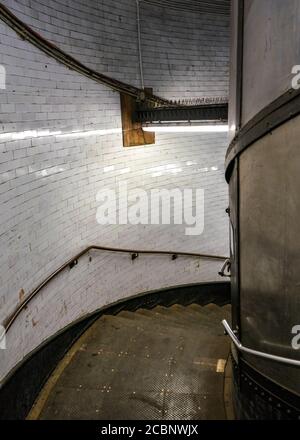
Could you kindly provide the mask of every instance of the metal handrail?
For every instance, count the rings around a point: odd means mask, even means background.
[[[0,19],[13,29],[22,38],[37,47],[49,56],[52,57],[72,70],[77,72],[97,82],[105,85],[116,91],[133,97],[138,100],[145,101],[154,105],[170,105],[170,101],[157,96],[148,94],[143,90],[98,72],[90,68],[62,50],[51,42],[47,40],[17,17],[11,10],[1,3],[0,4]]]
[[[224,97],[216,98],[196,98],[194,104],[189,99],[177,100],[171,100],[149,93],[146,89],[140,88],[134,86],[101,73],[89,67],[54,44],[46,39],[16,16],[11,10],[0,2],[0,19],[16,32],[21,38],[29,42],[43,52],[68,68],[98,83],[103,84],[113,90],[122,94],[128,95],[134,98],[140,103],[145,103],[151,108],[160,108],[169,107],[167,108],[189,107],[195,105],[220,104],[228,104],[228,99]]]
[[[197,258],[209,259],[221,261],[226,260],[227,257],[212,255],[183,252],[162,251],[148,250],[137,250],[117,248],[92,245],[83,250],[65,263],[51,274],[30,293],[26,298],[5,321],[3,325],[6,332],[7,332],[22,311],[32,300],[50,281],[67,268],[72,268],[77,265],[80,258],[92,250],[102,251],[131,254],[132,260],[135,260],[140,254],[149,255],[161,255],[172,256],[172,260],[176,260],[179,256]]]
[[[226,320],[223,320],[222,323],[224,327],[226,332],[231,339],[237,349],[241,352],[256,356],[264,359],[273,360],[273,361],[282,363],[295,366],[300,367],[300,360],[297,360],[283,357],[262,352],[245,347],[242,344],[236,336],[234,332]]]
[[[222,277],[226,277],[230,278],[231,276],[231,259],[227,259],[224,264],[219,274]]]

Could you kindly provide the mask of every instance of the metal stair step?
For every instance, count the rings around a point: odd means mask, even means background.
[[[201,312],[195,311],[191,309],[188,307],[183,307],[181,310],[181,306],[175,305],[176,306],[172,306],[173,310],[177,312],[178,316],[180,316],[184,319],[190,322],[194,322],[199,323],[200,321],[203,322],[208,322],[210,325],[212,321],[210,316],[208,316],[205,312],[205,307],[201,306],[203,310]],[[220,316],[222,316],[221,307],[220,309]]]
[[[202,315],[203,314],[212,318],[217,317],[221,314],[222,309],[223,308],[215,304],[210,303],[203,306],[197,305],[199,304],[193,304],[189,306],[188,305],[188,309],[192,310],[197,313]]]
[[[194,321],[190,320],[182,319],[182,316],[176,316],[174,311],[173,314],[170,314],[163,313],[159,312],[154,312],[153,316],[153,320],[158,321],[162,325],[171,325],[174,327],[185,329],[189,329],[195,331],[201,331],[201,328],[208,328],[212,330],[210,331],[215,331],[219,333],[221,326],[221,322],[223,314],[220,315],[220,319],[216,320],[209,319],[205,316],[199,317],[198,321]]]
[[[189,313],[185,310],[184,311],[180,310],[178,311],[174,306],[165,311],[161,310],[157,310],[157,312],[161,314],[164,317],[171,317],[178,322],[187,324],[188,325],[193,326],[206,325],[211,326],[212,322],[204,313],[203,316],[199,316],[199,314]]]
[[[184,335],[186,334],[198,336],[202,333],[201,331],[201,327],[206,330],[209,329],[212,334],[223,335],[223,329],[220,323],[216,324],[211,322],[210,324],[204,323],[200,326],[186,325],[182,325],[179,321],[167,320],[164,316],[157,314],[152,314],[152,316],[150,311],[150,316],[147,316],[147,319],[143,319],[143,315],[136,316],[136,319],[132,317],[128,316],[128,317],[118,315],[116,316],[109,316],[108,318],[116,325],[120,327],[126,323],[126,327],[132,327],[135,331],[152,332],[157,332],[161,334],[169,334],[170,330],[174,334]],[[135,311],[132,315],[136,315]]]

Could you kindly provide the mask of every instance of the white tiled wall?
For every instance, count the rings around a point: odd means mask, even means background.
[[[0,91],[0,307],[1,321],[9,315],[20,301],[50,273],[79,251],[91,244],[154,249],[170,249],[228,255],[227,189],[224,179],[223,163],[227,142],[225,134],[181,135],[158,135],[154,146],[123,149],[122,144],[119,95],[69,70],[21,39],[4,23],[0,22],[0,64],[6,68],[7,89]],[[0,350],[0,378],[4,377],[14,365],[39,344],[74,320],[102,306],[132,295],[168,286],[216,280],[220,264],[183,258],[173,262],[168,258],[142,257],[132,263],[130,256],[101,253],[93,253],[82,259],[74,269],[65,271],[42,292],[19,317],[7,336],[7,350]],[[19,1],[5,1],[17,14],[47,37],[82,60],[103,72],[105,66],[111,75],[139,85],[139,71],[136,63],[137,53],[135,1],[73,1],[71,9],[67,1]],[[203,188],[205,192],[205,230],[200,237],[186,237],[184,225],[158,226],[143,225],[101,226],[96,223],[97,206],[96,195],[100,189],[117,187],[121,182],[127,182],[129,189],[178,188]],[[220,84],[218,64],[222,60],[224,72],[227,68],[227,35],[220,52],[212,51],[210,62],[204,60],[203,48],[196,49],[214,37],[210,29],[207,39],[202,28],[197,35],[196,18],[191,21],[192,47],[186,51],[189,39],[183,38],[183,52],[197,52],[192,56],[210,68],[209,76],[196,65],[193,75],[173,74],[173,83],[169,82],[170,66],[159,60],[161,53],[149,54],[147,37],[143,37],[147,85],[152,86],[164,96],[175,96],[227,95],[226,73]],[[168,54],[172,39],[164,41],[166,10],[159,26],[159,15],[143,6],[143,21],[149,13],[149,23],[144,26],[144,35],[153,35],[166,44]],[[218,17],[215,24],[216,45],[221,45],[225,25]],[[189,68],[190,58],[182,60],[182,71]],[[151,81],[154,70],[161,73],[161,83],[157,74]],[[75,31],[89,36],[75,38]],[[175,20],[174,12],[170,13],[170,19]],[[186,29],[189,21],[184,15]]]
[[[155,93],[160,93],[163,98],[176,99],[210,96],[226,96],[228,92],[229,26],[229,17],[217,15],[183,12],[167,8],[155,7],[140,0],[140,9],[142,53],[146,87],[153,87]],[[136,0],[71,0],[4,0],[3,3],[7,6],[20,18],[43,36],[87,65],[103,73],[137,86],[141,85],[138,50]]]

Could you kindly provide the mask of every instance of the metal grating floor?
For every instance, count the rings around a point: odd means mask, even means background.
[[[150,311],[141,309],[135,312],[122,312],[116,316],[103,316],[85,333],[66,356],[52,376],[41,393],[29,418],[49,419],[144,420],[213,420],[226,418],[223,395],[225,363],[229,353],[229,343],[223,332],[220,320],[230,317],[230,307],[210,304],[206,306],[193,305],[186,307],[177,305],[167,308],[159,306]]]

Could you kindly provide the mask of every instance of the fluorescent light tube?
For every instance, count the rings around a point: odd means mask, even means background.
[[[179,126],[147,126],[143,127],[143,131],[147,132],[164,133],[222,133],[228,133],[229,129],[228,125],[215,125],[183,126],[177,125]]]

